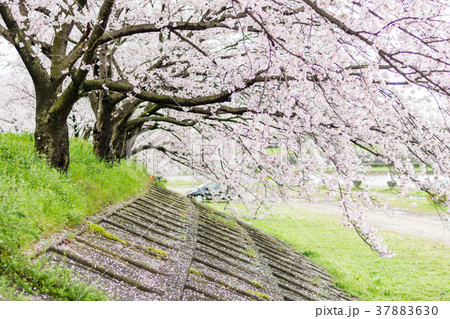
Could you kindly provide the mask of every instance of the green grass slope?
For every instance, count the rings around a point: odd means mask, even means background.
[[[136,164],[129,161],[123,161],[118,165],[110,166],[106,163],[98,161],[92,152],[92,146],[87,142],[80,139],[72,139],[70,151],[71,159],[68,175],[61,174],[48,166],[46,162],[35,154],[33,146],[33,136],[26,134],[18,135],[8,134],[0,134],[0,249],[5,252],[17,247],[26,248],[40,237],[57,231],[67,226],[73,226],[81,223],[86,216],[93,214],[110,204],[124,200],[146,189],[149,182],[148,176],[136,168]]]
[[[0,264],[0,290],[12,283],[21,283],[22,288],[29,286],[35,290],[42,286],[41,292],[48,288],[44,282],[51,283],[55,278],[45,272],[38,272],[38,266],[29,268],[21,256],[23,250],[28,248],[40,239],[67,227],[72,227],[82,223],[85,217],[96,213],[111,204],[125,200],[148,189],[150,181],[149,176],[132,161],[126,160],[112,166],[98,160],[92,153],[92,145],[82,139],[71,139],[70,144],[71,161],[68,174],[62,174],[48,166],[45,160],[35,154],[32,134],[0,134]],[[67,299],[66,292],[59,293],[59,299]],[[30,282],[22,282],[26,276],[34,277]],[[9,293],[4,291],[4,295]]]
[[[310,259],[328,269],[336,281],[337,285],[362,300],[450,300],[450,257],[448,253],[448,248],[441,244],[416,237],[384,232],[381,233],[390,249],[396,251],[396,256],[391,259],[384,259],[379,257],[371,251],[369,247],[362,242],[354,230],[341,228],[338,219],[328,216],[296,211],[288,213],[295,221],[284,214],[269,219],[253,221],[253,225],[276,236],[292,245],[299,251],[309,256]]]
[[[341,227],[339,217],[280,206],[276,215],[262,219],[249,221],[252,225],[277,237],[290,244],[300,252],[329,271],[334,278],[336,285],[361,300],[401,300],[408,301],[419,300],[446,301],[450,300],[450,259],[449,248],[443,244],[418,237],[390,232],[380,232],[389,248],[396,252],[396,256],[391,259],[380,258],[361,240],[353,229]],[[209,204],[214,208],[223,210],[224,204]]]

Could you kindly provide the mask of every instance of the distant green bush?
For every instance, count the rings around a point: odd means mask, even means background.
[[[397,186],[397,183],[394,181],[387,181],[387,186],[392,189],[393,188]]]
[[[362,184],[362,181],[358,180],[354,180],[356,181],[353,181],[353,184],[355,188],[361,188]]]

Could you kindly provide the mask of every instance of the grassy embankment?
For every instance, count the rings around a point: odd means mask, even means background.
[[[22,254],[24,250],[30,248],[37,241],[65,228],[80,225],[87,216],[96,214],[108,205],[125,200],[147,189],[150,182],[148,176],[137,164],[127,160],[113,166],[98,161],[92,152],[92,146],[85,141],[78,139],[71,139],[70,153],[71,157],[70,167],[67,175],[61,174],[47,165],[46,161],[35,154],[32,135],[20,134],[0,134],[0,294],[7,298],[21,299],[17,292],[31,294],[36,292],[48,294],[56,299],[103,299],[103,296],[91,290],[87,290],[79,284],[70,284],[69,272],[56,269],[47,269],[42,262],[33,264]]]
[[[367,245],[363,243],[354,230],[341,227],[338,217],[322,214],[317,214],[302,210],[294,210],[280,206],[277,214],[269,218],[250,221],[254,226],[275,236],[290,244],[296,249],[329,271],[335,280],[336,285],[361,300],[450,300],[450,259],[449,248],[442,244],[417,237],[385,232],[380,232],[389,248],[396,252],[396,257],[389,259],[383,259],[374,254]],[[224,209],[224,204],[208,204],[220,210]]]

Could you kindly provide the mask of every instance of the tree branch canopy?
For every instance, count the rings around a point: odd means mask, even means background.
[[[367,171],[366,158],[377,158],[392,167],[392,175],[405,194],[412,188],[424,190],[436,200],[444,215],[450,212],[450,153],[450,73],[448,5],[443,1],[355,1],[269,0],[191,1],[143,1],[21,0],[0,3],[0,35],[14,46],[34,83],[35,111],[35,125],[35,145],[38,152],[45,155],[54,167],[66,172],[69,165],[67,119],[74,106],[88,96],[96,118],[93,133],[96,155],[103,158],[121,158],[133,149],[157,149],[159,154],[189,165],[193,169],[247,194],[258,194],[266,204],[283,202],[291,192],[307,197],[325,185],[332,199],[338,198],[348,225],[355,227],[360,237],[382,256],[393,256],[364,220],[364,206],[374,207],[373,195],[367,190],[354,187],[353,181],[364,181]],[[265,149],[274,144],[283,154],[268,154]],[[234,157],[224,153],[229,149],[237,150]],[[201,146],[201,154],[196,153],[192,145]],[[248,200],[248,207],[261,206]],[[432,177],[423,178],[426,171],[432,172]],[[10,82],[17,82],[12,71]],[[79,118],[86,118],[92,114],[83,113]]]

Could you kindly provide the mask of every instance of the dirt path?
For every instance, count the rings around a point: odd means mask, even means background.
[[[391,211],[393,217],[380,210],[370,210],[366,211],[367,217],[367,222],[381,230],[396,232],[397,233],[418,236],[444,244],[445,247],[450,247],[450,230],[444,227],[443,223],[437,214],[429,215],[424,215],[399,211]],[[339,209],[335,203],[327,201],[321,200],[315,202],[311,202],[305,199],[296,199],[291,202],[291,207],[318,213],[338,216],[342,215],[342,210]],[[168,188],[179,193],[183,194],[187,191],[188,187],[178,186]],[[450,227],[450,222],[447,222],[448,227]]]

